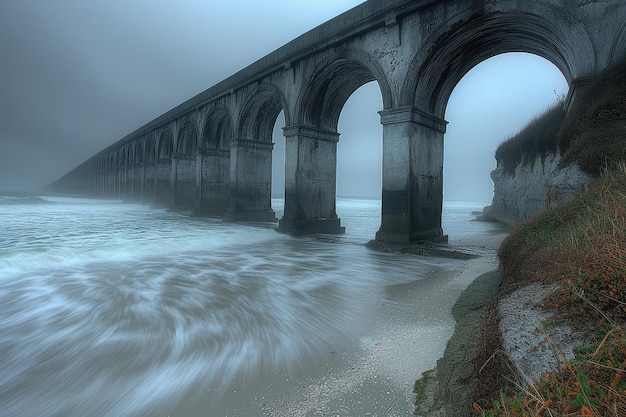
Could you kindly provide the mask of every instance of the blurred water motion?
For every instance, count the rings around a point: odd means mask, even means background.
[[[454,267],[455,261],[371,252],[360,244],[372,238],[378,226],[380,202],[365,200],[339,200],[338,211],[348,232],[337,245],[310,238],[293,238],[268,229],[186,217],[175,213],[125,203],[43,197],[0,198],[0,360],[3,365],[0,380],[0,416],[138,416],[161,415],[177,403],[202,392],[224,390],[235,377],[247,377],[275,368],[290,371],[334,344],[359,340],[359,331],[368,321],[369,304],[384,298],[385,286],[418,280],[438,269]],[[447,214],[451,226],[465,224],[473,207],[460,205]],[[280,201],[273,205],[280,211]]]

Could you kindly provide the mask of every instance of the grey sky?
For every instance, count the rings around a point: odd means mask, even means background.
[[[0,190],[37,188],[51,182],[92,155],[171,108],[218,82],[308,30],[362,2],[358,0],[231,0],[227,2],[208,0],[54,0],[3,0],[0,7]],[[545,61],[505,56],[480,65],[461,81],[449,104],[447,118],[450,123],[446,138],[445,199],[489,202],[492,188],[488,173],[494,167],[493,153],[496,145],[556,99],[555,90],[562,95],[567,87],[560,73]],[[376,83],[358,89],[344,109],[340,122],[338,195],[380,195],[381,129],[377,112],[382,106]],[[275,192],[279,192],[282,182],[281,168],[277,163]],[[282,138],[278,137],[275,160],[282,163]]]

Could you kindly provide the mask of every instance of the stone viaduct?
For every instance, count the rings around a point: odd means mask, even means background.
[[[590,78],[626,54],[626,0],[369,0],[308,32],[117,141],[52,184],[54,190],[137,200],[177,210],[191,210],[200,215],[222,216],[229,221],[277,221],[271,205],[272,130],[281,111],[285,114],[285,191],[284,214],[278,230],[301,233],[338,233],[343,231],[336,210],[336,149],[340,134],[337,130],[340,111],[351,94],[365,83],[376,81],[382,97],[383,107],[379,113],[383,131],[382,213],[378,241],[404,242],[445,239],[441,225],[444,134],[446,130],[445,109],[453,88],[468,71],[485,59],[505,52],[528,52],[545,58],[559,68],[570,85],[568,101],[575,100]]]

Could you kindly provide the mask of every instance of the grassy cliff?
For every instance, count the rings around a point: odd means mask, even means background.
[[[559,152],[563,157],[563,164],[577,163],[587,173],[599,175],[605,167],[626,159],[626,143],[623,139],[626,132],[626,58],[612,68],[606,71],[585,88],[584,92],[567,114],[559,103],[533,121],[521,131],[501,144],[496,151],[495,157],[499,164],[503,165],[508,172],[512,172],[519,163],[525,164],[535,162],[537,155]]]
[[[503,294],[532,282],[547,281],[557,283],[560,289],[542,301],[542,307],[555,312],[555,320],[567,323],[590,336],[591,344],[578,349],[575,360],[564,362],[560,372],[546,374],[530,388],[517,389],[505,355],[499,354],[497,316],[489,314],[482,349],[476,354],[486,363],[474,392],[474,408],[476,415],[493,416],[626,416],[626,59],[595,80],[566,115],[558,106],[531,123],[527,128],[501,145],[495,155],[508,171],[518,164],[536,160],[536,156],[548,152],[561,152],[563,164],[576,163],[585,171],[599,178],[579,196],[564,206],[543,212],[512,232],[503,243],[499,251],[503,281],[499,292]]]

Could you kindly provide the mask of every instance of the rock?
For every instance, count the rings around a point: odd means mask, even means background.
[[[452,312],[456,322],[454,333],[447,346],[443,357],[438,361],[435,369],[424,373],[422,378],[416,382],[416,415],[424,417],[462,417],[471,415],[471,407],[470,400],[471,390],[481,364],[477,363],[475,355],[482,333],[483,316],[486,304],[495,297],[500,281],[497,271],[493,271],[484,274],[474,280],[461,295],[453,308]]]
[[[569,201],[578,194],[593,180],[592,176],[584,172],[575,164],[560,166],[561,158],[560,154],[550,153],[543,157],[539,154],[532,163],[523,163],[515,167],[513,174],[508,173],[500,163],[491,173],[491,177],[494,183],[494,197],[490,206],[485,207],[481,220],[492,221],[497,221],[511,226],[515,226],[546,209],[559,206]]]
[[[544,373],[556,371],[562,367],[562,358],[569,360],[574,359],[574,347],[589,343],[588,339],[581,333],[573,331],[571,327],[564,324],[550,323],[552,313],[544,311],[536,305],[541,301],[543,297],[557,288],[556,284],[548,284],[541,282],[537,282],[521,287],[498,302],[498,311],[500,318],[499,324],[502,337],[502,347],[509,357],[521,384],[526,385],[532,382],[536,382]]]

